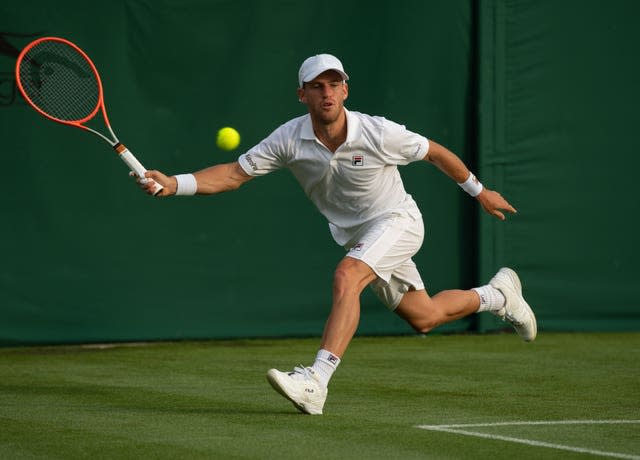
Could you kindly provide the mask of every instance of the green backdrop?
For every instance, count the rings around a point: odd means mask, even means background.
[[[479,160],[482,177],[509,196],[520,213],[509,225],[499,225],[487,219],[481,220],[480,258],[482,275],[487,276],[500,264],[516,264],[526,285],[529,300],[536,309],[543,330],[637,330],[640,326],[640,303],[636,294],[640,272],[636,263],[640,253],[640,201],[634,177],[640,166],[640,141],[637,134],[640,102],[640,65],[638,60],[640,30],[634,20],[640,12],[640,3],[635,1],[564,1],[530,2],[480,1],[481,30],[480,35],[480,139]],[[494,325],[490,318],[481,317],[487,327]]]
[[[100,5],[101,21],[96,20],[96,5],[67,0],[59,2],[25,1],[0,6],[0,125],[4,190],[0,197],[0,343],[43,343],[263,336],[320,335],[329,310],[333,269],[344,253],[332,242],[326,224],[286,170],[251,182],[237,192],[210,197],[150,198],[139,192],[114,154],[96,137],[42,119],[17,96],[13,76],[16,52],[37,36],[54,35],[71,39],[87,51],[101,71],[109,115],[117,135],[149,167],[172,173],[189,172],[215,163],[231,161],[284,122],[305,112],[295,95],[298,65],[309,55],[327,51],[340,57],[351,77],[348,108],[387,117],[450,147],[477,171],[487,186],[500,190],[520,211],[504,224],[481,214],[472,200],[432,166],[416,163],[401,169],[407,188],[422,208],[428,236],[416,259],[430,292],[485,282],[500,265],[508,264],[519,270],[542,330],[581,330],[638,329],[640,321],[635,291],[638,220],[634,176],[638,141],[634,136],[640,72],[635,56],[640,34],[632,20],[640,9],[635,2],[401,1],[374,6],[370,2],[216,1],[112,1]],[[411,330],[367,292],[364,296],[360,334],[404,334]],[[230,153],[215,149],[215,131],[226,124],[236,127],[242,134],[241,149]],[[483,314],[445,326],[441,331],[488,330],[503,327]]]

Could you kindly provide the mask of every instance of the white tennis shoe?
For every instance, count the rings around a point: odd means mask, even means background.
[[[282,372],[275,369],[270,369],[267,374],[267,380],[275,390],[283,396],[291,401],[298,410],[305,413],[315,415],[321,415],[328,391],[319,381],[313,368],[300,366],[294,368],[293,372]]]
[[[506,300],[505,306],[500,310],[491,312],[508,322],[513,326],[520,337],[525,341],[529,342],[535,340],[537,333],[537,323],[536,318],[532,310],[523,297],[521,283],[517,274],[511,269],[503,267],[498,272],[489,282],[490,285],[502,292]]]

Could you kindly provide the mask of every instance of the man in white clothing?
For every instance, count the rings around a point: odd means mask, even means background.
[[[510,322],[525,341],[533,341],[538,333],[535,315],[523,297],[520,280],[513,270],[503,267],[487,285],[469,290],[447,290],[429,297],[412,258],[421,246],[424,234],[422,216],[413,198],[405,191],[397,166],[416,161],[426,161],[434,165],[479,201],[485,211],[504,221],[504,211],[515,213],[515,209],[498,193],[484,187],[457,156],[446,148],[389,120],[346,110],[344,103],[348,96],[348,77],[340,61],[332,55],[320,54],[306,59],[300,67],[298,97],[308,108],[308,114],[287,122],[232,163],[215,165],[195,173],[167,176],[158,171],[147,171],[148,181],[140,186],[152,195],[155,181],[165,187],[159,196],[203,194],[212,194],[234,190],[253,178],[284,167],[291,171],[309,198],[327,219],[333,239],[347,251],[334,272],[332,307],[315,361],[311,367],[296,367],[291,373],[270,369],[266,377],[274,389],[291,401],[300,411],[310,414],[322,414],[329,382],[357,328],[360,312],[360,293],[369,285],[385,305],[405,320],[417,331],[425,333],[440,325],[477,312],[488,311]]]

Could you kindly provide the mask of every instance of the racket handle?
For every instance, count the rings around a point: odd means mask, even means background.
[[[118,142],[114,147],[119,156],[130,169],[141,179],[143,183],[146,183],[145,172],[147,171],[144,167],[130,151],[122,144]],[[163,188],[160,184],[156,183],[153,190],[153,196],[157,195]]]

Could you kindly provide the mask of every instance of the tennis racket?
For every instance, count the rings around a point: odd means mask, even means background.
[[[78,46],[65,39],[54,37],[44,37],[31,42],[21,51],[16,64],[16,80],[19,90],[29,104],[40,114],[53,121],[83,129],[98,136],[109,144],[127,165],[143,182],[147,180],[144,175],[147,170],[143,166],[127,148],[119,141],[110,125],[105,106],[102,83],[98,72],[93,62]],[[108,132],[100,132],[85,125],[96,116],[98,112],[102,113],[103,120]],[[153,195],[159,194],[163,187],[157,183]]]

